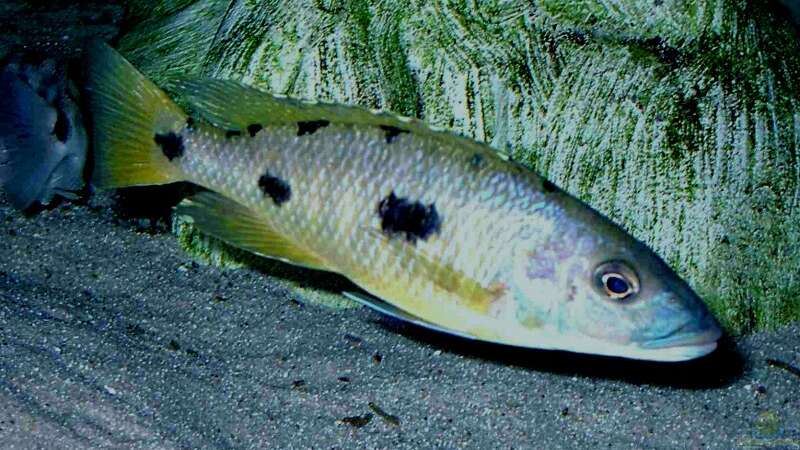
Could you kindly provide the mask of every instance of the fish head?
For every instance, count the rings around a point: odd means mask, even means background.
[[[0,112],[0,188],[6,191],[7,196],[12,205],[21,210],[26,209],[36,202],[47,206],[57,194],[66,198],[75,199],[84,186],[83,172],[88,150],[88,142],[79,106],[78,91],[65,74],[67,69],[52,59],[28,63],[15,57],[0,72],[0,96],[5,102]]]
[[[605,217],[565,193],[561,193],[561,202],[547,220],[550,230],[520,248],[521,260],[517,258],[513,285],[516,298],[516,316],[522,324],[531,323],[547,330],[549,347],[572,351],[657,361],[679,361],[697,358],[713,351],[721,334],[719,325],[699,296],[652,250]]]

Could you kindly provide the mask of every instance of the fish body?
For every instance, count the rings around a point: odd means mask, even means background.
[[[218,80],[182,81],[171,86],[194,110],[191,117],[110,48],[96,44],[88,87],[94,120],[95,166],[92,182],[103,188],[188,181],[208,189],[180,203],[177,213],[189,217],[200,230],[254,253],[311,268],[341,273],[367,292],[348,294],[377,309],[419,324],[465,337],[510,345],[669,361],[691,359],[713,351],[721,331],[701,300],[658,256],[615,224],[534,172],[508,160],[484,144],[430,128],[416,120],[340,105],[312,104],[276,97],[234,82]]]
[[[278,235],[302,248],[307,257],[286,258],[287,261],[341,273],[375,296],[437,324],[477,337],[505,342],[516,338],[499,326],[498,307],[505,292],[502,275],[514,255],[514,242],[525,234],[535,234],[529,214],[538,209],[537,215],[555,214],[541,191],[542,180],[531,172],[518,167],[509,170],[509,163],[477,144],[470,154],[432,134],[402,133],[389,139],[392,132],[370,125],[330,123],[310,133],[301,133],[297,124],[266,126],[253,137],[201,125],[179,132],[184,148],[183,156],[173,162],[187,181],[199,184],[252,211]]]

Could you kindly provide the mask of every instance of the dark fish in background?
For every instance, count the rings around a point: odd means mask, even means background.
[[[67,77],[64,65],[50,59],[35,61],[31,58],[11,57],[0,73],[0,161],[0,184],[11,204],[18,209],[27,209],[37,202],[47,206],[58,195],[71,199],[77,198],[84,185],[83,173],[87,152],[87,138],[77,100],[77,91]]]

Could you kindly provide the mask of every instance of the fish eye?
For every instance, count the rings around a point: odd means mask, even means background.
[[[611,261],[599,265],[595,272],[595,283],[597,290],[612,299],[619,300],[627,299],[636,294],[639,290],[639,282],[635,272],[626,263],[619,261]]]
[[[607,273],[602,275],[602,280],[605,290],[611,297],[620,296],[625,296],[629,294],[631,290],[630,284],[627,282],[622,274],[614,273]]]

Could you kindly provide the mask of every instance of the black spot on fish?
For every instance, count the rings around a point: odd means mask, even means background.
[[[405,130],[389,125],[379,125],[379,128],[385,132],[385,135],[387,144],[390,144],[395,141],[398,136],[402,133],[409,133],[409,131]]]
[[[195,122],[193,118],[191,117],[187,117],[186,122],[186,128],[190,130],[193,130],[195,125]]]
[[[181,157],[184,153],[183,137],[173,132],[163,134],[157,134],[154,136],[154,140],[161,148],[163,154],[171,161],[175,158]]]
[[[480,154],[478,153],[474,153],[476,154],[473,154],[469,161],[470,166],[474,169],[477,170],[481,168],[484,162],[484,157]]]
[[[557,191],[557,188],[555,184],[544,178],[542,186],[544,192],[548,193],[552,193]]]
[[[287,182],[271,174],[268,171],[258,179],[258,185],[259,187],[265,195],[269,195],[272,199],[276,206],[280,206],[291,198],[291,187]]]
[[[316,132],[319,128],[327,127],[331,123],[327,120],[317,120],[315,121],[303,121],[297,122],[298,127],[297,136],[302,136],[308,134],[312,134]]]
[[[415,243],[417,239],[425,240],[433,234],[440,231],[442,221],[433,203],[426,206],[420,202],[412,202],[407,199],[397,197],[392,191],[390,195],[381,200],[378,205],[377,211],[381,219],[381,227],[383,232],[390,235],[403,234],[408,242]]]
[[[52,132],[55,136],[60,142],[66,142],[70,135],[70,126],[69,121],[66,115],[63,110],[57,108],[57,118],[53,128]]]
[[[225,136],[227,138],[236,137],[241,136],[241,131],[239,130],[227,130]]]
[[[263,128],[262,125],[258,124],[252,124],[248,125],[247,130],[251,137],[253,137]]]

